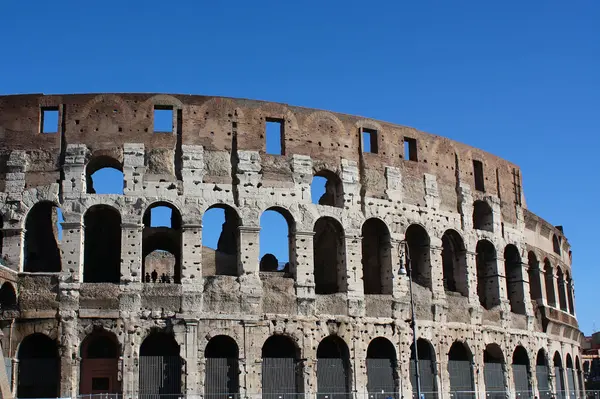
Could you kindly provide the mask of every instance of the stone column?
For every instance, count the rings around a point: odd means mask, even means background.
[[[477,277],[476,252],[465,251],[466,266],[467,274],[467,285],[469,305],[473,310],[471,313],[471,324],[480,324],[482,320],[481,306],[478,291],[478,281]]]
[[[295,250],[296,272],[295,280],[296,282],[296,293],[298,305],[298,311],[300,315],[313,315],[315,312],[315,290],[313,248],[313,238],[315,233],[312,231],[295,231]]]
[[[121,226],[122,237],[121,242],[121,257],[122,261],[121,266],[121,284],[134,283],[141,283],[145,277],[142,274],[142,238],[143,226],[137,223],[127,222],[123,222]]]
[[[361,239],[359,234],[347,234],[345,237],[345,252],[344,257],[345,261],[343,265],[338,265],[338,285],[342,291],[347,287],[348,305],[348,311],[350,316],[357,317],[365,315],[365,305],[362,264],[361,260],[362,248]],[[345,266],[343,270],[339,270],[343,266]]]
[[[123,347],[122,370],[122,383],[123,399],[136,398],[139,390],[139,350],[141,342],[141,338],[137,333],[139,328],[134,325],[133,321],[129,320],[125,320],[125,329],[126,333],[124,337]]]
[[[59,391],[60,397],[75,397],[78,393],[78,387],[79,379],[72,376],[77,374],[77,366],[78,364],[76,360],[77,354],[76,350],[79,346],[77,334],[77,320],[75,312],[67,311],[65,312],[60,312],[60,318],[58,329],[58,344],[60,360],[60,387]]]
[[[84,225],[79,221],[75,221],[71,222],[62,222],[63,233],[62,241],[60,246],[62,261],[62,272],[69,272],[73,277],[73,282],[83,282],[84,262]]]
[[[432,309],[434,321],[443,323],[446,321],[447,309],[446,296],[443,283],[442,247],[437,245],[430,245],[430,254],[431,276],[433,300],[432,301]]]
[[[185,395],[199,395],[203,392],[200,391],[200,382],[198,368],[198,320],[185,320],[185,336],[184,353],[182,353],[186,363],[186,386]]]
[[[192,286],[203,287],[202,268],[202,225],[186,224],[182,228],[182,257],[181,262],[182,266],[181,277],[181,284],[188,286]]]
[[[541,298],[537,299],[538,303],[541,305],[546,307],[550,305],[546,297],[546,281],[545,274],[543,268],[540,267],[540,265],[539,260],[537,264],[537,269],[533,271],[539,276],[540,286],[540,294]]]

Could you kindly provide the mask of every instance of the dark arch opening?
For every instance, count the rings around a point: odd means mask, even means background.
[[[80,394],[94,394],[103,393],[116,394],[121,391],[118,375],[119,346],[113,334],[103,331],[97,331],[86,337],[81,347],[81,355],[82,357],[80,369]]]
[[[48,201],[42,201],[34,205],[30,210],[27,216],[25,224],[24,251],[24,272],[61,272],[61,261],[60,252],[58,244],[59,240],[59,225],[58,227],[60,209],[53,203]]]
[[[568,271],[565,271],[565,279],[567,295],[567,299],[569,311],[570,314],[574,315],[575,313],[574,302],[573,285],[573,281]]]
[[[503,399],[506,397],[504,367],[504,357],[500,347],[496,344],[488,344],[484,351],[484,379],[487,397],[492,398]]]
[[[12,284],[6,282],[1,285],[0,291],[0,310],[13,310],[17,308],[17,298],[15,290]]]
[[[430,342],[424,339],[417,339],[417,351],[420,376],[420,383],[421,391],[426,399],[437,399],[437,391],[436,376],[437,372],[436,368],[436,362],[434,350]],[[418,399],[416,389],[416,369],[414,344],[411,345],[410,364],[410,378],[413,391],[413,398]]]
[[[467,392],[474,391],[474,385],[472,359],[472,354],[465,344],[460,342],[454,342],[451,347],[448,353],[448,369],[450,380],[450,394],[462,399],[470,399],[475,397],[475,395]]]
[[[522,264],[518,249],[515,245],[510,244],[505,247],[504,256],[505,264],[506,284],[507,294],[510,304],[512,312],[524,315],[526,312],[525,306],[524,277],[522,271]]]
[[[139,388],[141,395],[177,395],[181,394],[181,387],[182,363],[180,355],[180,347],[172,335],[165,332],[153,332],[145,338],[140,347]]]
[[[547,302],[549,306],[556,307],[555,283],[554,279],[554,275],[552,266],[547,258],[544,261],[544,267],[545,281]]]
[[[234,339],[228,336],[222,335],[218,335],[210,339],[204,351],[206,364],[205,396],[211,397],[216,397],[220,395],[236,395],[239,391],[239,368],[238,364],[239,358],[239,349]]]
[[[562,366],[562,362],[561,357],[557,350],[553,358],[554,371],[555,377],[555,382],[556,396],[561,399],[565,398],[565,390],[564,371]]]
[[[397,386],[396,381],[397,380],[395,371],[396,363],[396,351],[394,346],[388,339],[381,337],[377,337],[371,341],[367,349],[367,356],[366,361],[368,382],[367,380],[367,389],[370,394],[385,395],[386,398],[390,396],[396,397]]]
[[[541,282],[540,275],[539,263],[537,257],[531,250],[528,254],[528,273],[530,285],[530,297],[532,301],[536,301],[542,298]]]
[[[89,283],[119,283],[120,279],[121,251],[121,217],[119,212],[114,208],[104,205],[98,205],[91,207],[84,215],[85,237],[84,260],[83,281]]]
[[[346,288],[345,243],[344,230],[338,221],[330,217],[323,217],[318,219],[314,226],[315,235],[313,241],[315,291],[316,294],[331,294],[339,292],[345,292]]]
[[[543,349],[540,349],[537,354],[536,359],[536,379],[541,399],[549,399],[552,397],[552,393],[550,389],[549,378],[549,371],[546,353]]]
[[[500,304],[499,279],[497,264],[496,253],[494,246],[490,241],[484,240],[480,240],[477,244],[476,249],[477,281],[477,291],[481,305],[488,310]]]
[[[181,232],[182,220],[179,211],[171,204],[164,202],[158,202],[151,205],[145,212],[143,218],[142,264],[143,281],[147,283],[152,282],[168,283],[173,282],[177,284],[181,283],[181,242],[182,230]],[[171,261],[171,255],[174,259],[174,262]]]
[[[557,235],[555,233],[553,236],[552,242],[553,240],[553,252],[559,255],[561,255],[560,241]]]
[[[459,233],[454,230],[447,230],[442,237],[442,253],[443,281],[445,291],[453,292],[457,292],[464,296],[468,296],[468,288],[467,284],[468,278],[466,259],[466,249],[462,238]]]
[[[260,247],[260,271],[271,272],[279,271],[287,273],[291,271],[289,260],[293,258],[292,254],[295,247],[295,223],[292,216],[287,210],[277,207],[271,207],[263,212],[260,219],[260,235],[259,239]]]
[[[124,177],[122,164],[112,157],[103,155],[94,157],[89,161],[86,167],[86,179],[87,193],[98,194],[115,194],[122,195],[124,188]]]
[[[321,205],[332,206],[342,208],[344,207],[344,195],[342,182],[339,176],[335,173],[329,170],[322,170],[315,173],[311,183],[311,191],[312,203]]]
[[[392,282],[393,280],[391,258],[391,247],[390,234],[386,224],[379,219],[371,218],[366,221],[362,227],[362,263],[363,275],[364,293],[368,295],[375,294],[383,294],[390,295],[392,292]]]
[[[406,260],[410,259],[410,271],[412,274],[412,280],[417,284],[430,289],[432,284],[431,273],[430,250],[430,239],[425,229],[419,225],[414,224],[409,226],[405,233],[405,237],[408,247],[408,252],[405,252]]]
[[[262,348],[262,394],[268,398],[277,399],[303,392],[303,373],[301,365],[298,361],[299,357],[299,351],[297,347],[289,337],[282,335],[273,335],[266,340]]]
[[[565,293],[566,289],[566,285],[563,272],[562,271],[560,267],[558,267],[557,270],[558,293],[560,309],[565,312],[569,312],[568,311],[567,301]]]
[[[330,335],[322,340],[319,344],[317,350],[317,381],[318,399],[324,399],[326,395],[331,399],[346,399],[350,391],[351,376],[350,372],[349,353],[348,347],[344,341],[339,336]]]
[[[473,211],[473,225],[474,229],[482,230],[486,231],[493,232],[493,212],[491,206],[485,201],[478,200],[474,202]]]
[[[18,368],[17,398],[53,398],[58,397],[60,384],[60,364],[58,354],[58,348],[56,342],[43,334],[36,333],[26,337],[21,343],[18,350],[18,357],[19,361]]]
[[[207,209],[202,218],[203,231],[202,234],[202,270],[203,276],[213,276],[218,275],[239,276],[238,258],[239,250],[239,228],[241,222],[236,210],[229,206],[222,204],[216,204]]]

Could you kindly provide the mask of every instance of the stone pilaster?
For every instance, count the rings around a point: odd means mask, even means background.
[[[143,225],[135,223],[122,223],[121,227],[122,231],[121,248],[121,257],[122,261],[121,266],[121,284],[125,284],[133,282],[142,282],[144,278],[142,274],[142,237]]]
[[[62,191],[65,196],[75,196],[87,192],[86,169],[86,165],[90,152],[86,145],[82,144],[67,144],[66,152],[63,167],[65,178],[61,181],[62,185]]]
[[[181,172],[183,183],[183,191],[185,195],[192,196],[200,196],[202,193],[202,184],[205,172],[204,169],[204,150],[203,146],[195,145],[182,145],[182,168]]]
[[[124,184],[124,195],[143,195],[143,180],[146,169],[144,160],[145,158],[145,149],[143,143],[125,143],[123,148],[124,160],[123,164]]]
[[[188,286],[195,286],[202,287],[203,285],[202,270],[202,225],[185,224],[182,228],[182,262],[181,283]]]
[[[239,265],[238,263],[239,271],[240,288],[242,295],[242,309],[245,313],[256,314],[260,313],[262,308],[261,304],[262,298],[262,283],[259,276],[259,237],[260,227],[240,226],[239,229]]]
[[[83,282],[84,262],[84,225],[80,222],[65,222],[61,223],[63,229],[62,240],[60,247],[62,260],[62,272],[67,272],[71,274],[74,282]]]
[[[315,293],[313,239],[315,233],[312,231],[296,231],[294,236],[295,240],[296,276],[296,294],[299,314],[304,315],[313,315],[315,312]]]
[[[338,278],[342,277],[344,279],[337,282],[342,292],[346,286],[348,295],[348,310],[350,316],[363,316],[365,312],[365,304],[363,278],[363,274],[361,258],[362,251],[361,238],[355,231],[355,234],[349,234],[345,236],[345,253],[343,257],[345,266],[343,270],[338,270]]]

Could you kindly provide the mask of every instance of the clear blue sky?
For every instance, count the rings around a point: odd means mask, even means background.
[[[0,7],[0,34],[3,52],[0,61],[0,93],[166,92],[231,96],[269,100],[360,115],[412,126],[484,149],[521,165],[528,207],[552,223],[563,226],[573,248],[577,312],[582,330],[589,334],[600,322],[596,304],[600,273],[597,260],[599,216],[595,208],[600,191],[597,183],[600,115],[600,1],[478,1],[262,1],[87,1],[4,1]]]

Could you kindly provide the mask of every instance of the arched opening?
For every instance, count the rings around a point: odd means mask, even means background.
[[[528,355],[526,349],[522,346],[517,346],[513,353],[512,362],[512,371],[514,384],[517,398],[529,398],[533,397],[532,389],[529,378],[530,372]]]
[[[557,277],[558,293],[560,309],[565,312],[568,312],[568,309],[566,295],[566,285],[563,272],[562,271],[560,267],[558,267],[557,270]]]
[[[565,390],[565,386],[563,370],[561,356],[557,350],[553,358],[554,371],[555,385],[555,394],[558,399],[566,399]]]
[[[507,294],[510,304],[512,312],[523,315],[526,313],[524,287],[525,283],[522,271],[522,264],[519,252],[516,246],[510,244],[505,247],[504,255],[506,282]]]
[[[239,249],[239,227],[241,224],[240,218],[235,210],[227,205],[218,204],[209,208],[204,214],[202,218],[202,271],[204,276],[226,275],[231,276],[235,276],[239,275],[238,257]]]
[[[228,398],[239,393],[239,368],[238,364],[239,358],[239,349],[234,339],[228,336],[222,335],[218,335],[210,339],[205,349],[205,359],[206,363],[205,380],[205,397],[212,398]]]
[[[295,246],[294,236],[295,226],[294,220],[289,212],[281,208],[273,207],[262,213],[260,220],[260,227],[261,227],[259,239],[260,247],[260,271],[267,272],[291,272],[289,259],[291,259],[292,250]]]
[[[430,239],[425,229],[419,225],[413,224],[408,227],[405,234],[405,238],[408,246],[408,251],[405,253],[407,264],[410,259],[410,271],[412,274],[412,279],[415,283],[427,288],[431,289],[431,273],[430,250]]]
[[[299,351],[297,347],[289,337],[281,335],[275,335],[268,338],[265,342],[262,348],[262,395],[264,399],[275,399],[296,398],[298,394],[303,392],[303,372],[301,363],[299,363]]]
[[[536,301],[542,299],[542,293],[540,275],[539,263],[537,257],[531,250],[528,254],[528,273],[530,288],[530,297],[532,301]]]
[[[392,279],[391,248],[390,233],[385,223],[379,219],[371,218],[366,221],[362,227],[362,263],[363,275],[364,293],[368,295],[375,294],[383,294],[390,295],[392,292]]]
[[[421,392],[425,399],[438,399],[437,391],[436,376],[437,372],[436,368],[436,362],[434,350],[431,344],[427,340],[421,339],[417,339],[417,348],[419,371]],[[410,376],[412,388],[413,399],[418,399],[416,385],[416,369],[414,344],[411,345]]]
[[[26,337],[21,343],[18,350],[18,370],[17,397],[22,398],[55,398],[59,396],[60,380],[60,363],[58,355],[58,350],[56,342],[43,334],[36,333]]]
[[[87,283],[119,283],[120,279],[121,251],[121,217],[119,212],[114,208],[104,205],[97,205],[90,208],[85,214],[84,218],[85,234],[84,264],[83,273],[83,281]]]
[[[367,390],[370,397],[385,398],[392,397],[396,397],[397,388],[395,371],[396,365],[396,351],[394,346],[388,339],[381,337],[377,337],[371,341],[367,349],[366,363],[367,371]]]
[[[577,377],[578,387],[579,398],[584,398],[585,396],[585,390],[583,374],[582,372],[580,360],[578,356],[576,356],[575,363]]]
[[[486,390],[486,397],[493,399],[505,399],[507,394],[505,388],[504,361],[504,357],[500,348],[497,344],[488,344],[484,351],[484,379]]]
[[[61,260],[59,246],[61,228],[58,224],[61,217],[60,210],[56,205],[48,201],[44,201],[35,204],[30,210],[25,221],[24,254],[24,272],[61,272]]]
[[[570,354],[566,354],[566,370],[568,389],[568,393],[569,397],[574,399],[577,395],[576,380],[575,370],[573,364],[572,358]]]
[[[181,281],[181,237],[182,233],[181,228],[182,222],[180,213],[174,206],[168,203],[160,202],[151,205],[146,211],[143,217],[142,265],[142,273],[144,277],[144,282],[149,283],[174,283],[179,284]]]
[[[575,314],[574,301],[574,292],[573,281],[568,271],[565,271],[566,281],[567,299],[568,301],[569,313],[573,315]]]
[[[450,395],[456,399],[475,399],[474,386],[473,371],[472,354],[465,344],[458,342],[454,342],[448,354],[448,369],[450,380]]]
[[[122,164],[113,158],[108,156],[97,156],[90,160],[86,167],[86,181],[87,193],[96,194],[115,194],[122,195],[124,188],[124,177]]]
[[[121,390],[118,372],[119,346],[114,335],[103,331],[93,333],[84,340],[81,347],[81,361],[80,394],[119,394]]]
[[[15,290],[12,284],[8,282],[2,284],[0,291],[0,310],[13,310],[17,308],[17,298]]]
[[[557,235],[555,234],[554,234],[552,239],[553,245],[553,252],[559,255],[561,255],[560,241]]]
[[[489,241],[485,240],[481,240],[477,243],[476,250],[477,282],[477,291],[481,305],[488,310],[500,304],[499,278],[497,265],[496,252],[494,245]]]
[[[474,229],[482,230],[486,231],[493,232],[493,214],[492,209],[488,203],[482,200],[478,200],[474,202],[473,211],[473,225]]]
[[[452,292],[457,292],[464,296],[468,296],[468,284],[467,286],[468,277],[466,259],[466,249],[463,240],[459,233],[454,230],[447,230],[442,237],[442,252],[443,282],[445,291]]]
[[[345,271],[345,239],[343,229],[339,222],[330,217],[323,217],[318,219],[314,226],[314,230],[315,234],[313,240],[315,294],[331,294],[339,292],[345,292],[346,288]]]
[[[178,395],[182,393],[182,363],[180,355],[180,347],[172,335],[164,332],[154,332],[144,339],[140,348],[139,373],[139,393],[142,398],[149,398],[155,395]]]
[[[311,185],[311,195],[313,204],[332,206],[342,208],[344,207],[344,195],[342,182],[339,176],[334,172],[327,170],[322,170],[314,174]]]
[[[351,379],[349,350],[344,340],[337,336],[331,335],[321,341],[317,349],[317,399],[346,399],[351,389]]]
[[[556,307],[555,284],[553,269],[547,257],[544,261],[544,270],[545,280],[546,294],[547,304],[552,307]]]
[[[549,399],[552,397],[552,393],[550,389],[550,379],[548,363],[546,352],[542,349],[540,349],[537,354],[536,361],[536,380],[540,397],[540,399]]]

